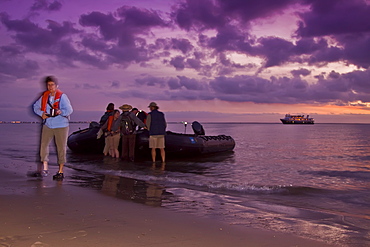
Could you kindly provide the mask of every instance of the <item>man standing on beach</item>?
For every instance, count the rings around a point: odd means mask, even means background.
[[[150,137],[149,138],[149,148],[151,148],[151,152],[152,160],[154,163],[156,160],[156,149],[159,148],[160,150],[162,161],[164,164],[165,160],[165,136],[167,124],[166,123],[165,116],[163,112],[158,111],[159,107],[158,106],[155,102],[151,102],[148,106],[151,112],[148,114],[146,123],[148,128]]]
[[[54,137],[57,149],[59,170],[53,177],[53,179],[59,180],[64,178],[63,169],[64,165],[66,162],[66,148],[69,126],[69,117],[73,111],[71,104],[67,95],[58,89],[58,83],[55,77],[49,76],[45,78],[45,82],[47,89],[37,101],[33,105],[33,111],[43,119],[40,148],[40,156],[42,164],[38,164],[37,172],[33,175],[38,176],[47,176],[48,172],[49,150],[49,144]]]
[[[122,141],[122,158],[123,160],[127,160],[127,159],[132,162],[134,162],[135,155],[136,133],[136,126],[139,126],[145,129],[146,129],[146,125],[133,113],[135,112],[129,111],[132,109],[132,105],[125,104],[119,107],[122,111],[122,114],[121,114],[119,119],[122,137],[121,139]]]

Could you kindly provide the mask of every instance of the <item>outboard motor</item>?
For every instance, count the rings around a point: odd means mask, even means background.
[[[195,121],[192,124],[192,128],[195,134],[198,135],[205,135],[205,132],[203,127],[199,122]]]

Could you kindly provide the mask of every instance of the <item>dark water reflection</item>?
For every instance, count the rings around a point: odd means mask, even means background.
[[[75,175],[70,178],[72,179],[71,183],[84,187],[89,187],[98,190],[102,193],[106,195],[115,197],[143,204],[157,207],[162,205],[162,196],[165,192],[165,188],[159,184],[151,183],[139,180],[117,176],[108,174],[104,175],[94,174],[95,175],[90,174],[85,176],[81,176],[82,174],[78,175],[80,176]]]

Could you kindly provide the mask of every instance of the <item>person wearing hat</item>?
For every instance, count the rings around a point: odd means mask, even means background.
[[[155,102],[151,102],[148,106],[151,112],[148,114],[146,122],[149,132],[149,148],[151,148],[151,152],[152,160],[154,163],[156,160],[156,149],[159,148],[163,164],[165,161],[165,136],[167,124],[165,118],[165,116],[163,112],[158,111],[159,107],[158,106]]]
[[[137,125],[145,129],[146,129],[146,125],[133,113],[135,112],[129,111],[132,109],[132,105],[125,104],[119,107],[122,111],[122,113],[119,120],[120,121],[120,125],[122,138],[122,152],[121,157],[125,160],[134,161],[135,152],[136,136],[136,130],[135,130]]]

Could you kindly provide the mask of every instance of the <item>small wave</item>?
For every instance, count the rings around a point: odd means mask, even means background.
[[[191,177],[176,177],[176,173],[165,172],[162,174],[149,174],[144,171],[101,170],[98,173],[133,179],[146,182],[159,184],[171,187],[182,187],[190,189],[210,192],[214,192],[226,194],[271,194],[294,195],[299,195],[322,192],[322,190],[317,188],[288,185],[267,185],[245,184],[229,182],[217,182],[211,181],[212,178],[205,179],[204,177],[197,177],[194,175]]]
[[[359,180],[369,181],[370,179],[370,171],[349,171],[347,170],[343,171],[323,170],[321,171],[304,171],[300,173],[303,174],[310,174],[322,176],[334,177],[349,178]]]

